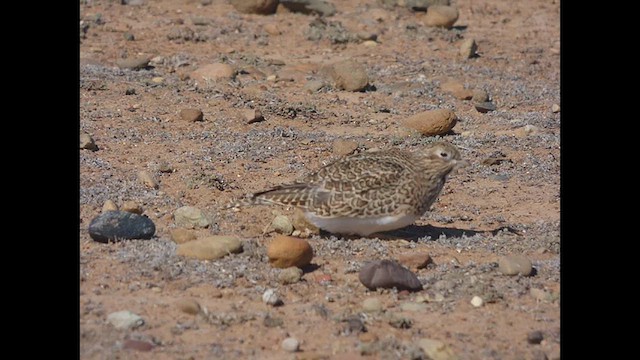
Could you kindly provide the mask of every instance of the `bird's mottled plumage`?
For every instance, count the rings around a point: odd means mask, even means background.
[[[310,222],[329,232],[355,234],[366,236],[372,233],[397,229],[411,224],[428,210],[441,192],[448,174],[463,163],[458,149],[451,144],[444,142],[434,142],[415,152],[393,149],[359,153],[338,160],[290,184],[281,185],[269,190],[259,192],[236,205],[259,205],[274,204],[296,206],[302,208]]]

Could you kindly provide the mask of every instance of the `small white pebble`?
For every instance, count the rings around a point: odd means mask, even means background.
[[[471,300],[471,304],[475,307],[481,307],[483,305],[483,301],[481,297],[477,296],[474,296]]]
[[[281,303],[281,301],[276,293],[274,289],[267,289],[263,294],[262,298],[264,303],[265,303],[272,306],[276,306]]]
[[[299,341],[294,338],[290,337],[285,339],[284,339],[281,344],[282,349],[289,352],[295,352],[299,350]]]
[[[557,104],[553,104],[551,109],[552,109],[553,114],[554,113],[556,113],[560,112],[560,105]]]

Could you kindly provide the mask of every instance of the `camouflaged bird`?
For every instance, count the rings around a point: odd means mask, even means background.
[[[461,158],[458,148],[449,143],[440,141],[429,144],[415,152],[393,149],[359,153],[342,158],[292,183],[278,186],[272,189],[255,193],[248,198],[236,203],[233,207],[249,205],[289,205],[301,208],[309,222],[326,231],[338,234],[352,234],[367,236],[374,233],[398,229],[410,225],[427,212],[442,190],[447,177],[453,170],[466,164]]]

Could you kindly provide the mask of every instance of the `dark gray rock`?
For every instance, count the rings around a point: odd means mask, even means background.
[[[416,275],[395,261],[387,260],[371,261],[363,266],[359,274],[359,279],[364,286],[371,290],[379,288],[391,288],[395,287],[399,290],[404,290],[417,291],[422,290],[422,285]]]
[[[99,215],[92,220],[89,226],[89,234],[93,240],[104,243],[111,241],[117,241],[129,239],[149,239],[155,234],[155,224],[148,217],[124,211],[108,211]]]
[[[291,12],[297,12],[309,15],[317,14],[323,16],[331,16],[335,14],[336,10],[335,6],[331,3],[325,1],[319,0],[280,0],[280,4],[281,4]]]
[[[530,344],[540,344],[544,338],[542,332],[540,331],[531,331],[527,336],[527,342]]]

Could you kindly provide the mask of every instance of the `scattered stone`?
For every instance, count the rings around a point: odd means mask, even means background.
[[[368,76],[364,67],[355,61],[349,59],[332,64],[329,70],[329,74],[334,82],[335,88],[348,91],[363,91],[369,82]]]
[[[367,331],[367,330],[364,323],[357,314],[344,319],[342,321],[348,323],[345,325],[347,325],[343,332],[346,334],[344,335],[353,334],[357,334],[362,333]]]
[[[435,6],[429,6],[426,14],[423,18],[423,22],[426,26],[435,27],[442,27],[447,29],[451,29],[459,17],[459,13],[457,8],[453,6],[433,5]]]
[[[150,188],[157,189],[159,188],[159,185],[157,181],[154,176],[153,176],[147,171],[143,170],[138,173],[138,180],[144,185]]]
[[[409,329],[413,325],[413,321],[411,319],[401,316],[394,314],[390,314],[388,318],[388,323],[393,327],[399,329]]]
[[[325,86],[324,82],[320,80],[308,80],[304,87],[305,89],[308,93],[315,93],[317,92]]]
[[[429,254],[425,252],[420,253],[409,253],[401,254],[398,258],[398,262],[410,269],[415,270],[421,269],[425,268],[428,264],[432,262],[432,260]]]
[[[403,267],[395,261],[387,260],[370,261],[363,266],[359,273],[359,279],[362,284],[370,290],[374,290],[378,288],[391,288],[395,287],[399,290],[404,290],[417,291],[422,290],[422,285],[416,276],[409,270]]]
[[[205,216],[200,209],[190,206],[184,206],[179,208],[174,212],[174,216],[175,224],[179,227],[190,229],[203,228],[207,228],[210,224],[210,222]]]
[[[135,95],[136,93],[136,92],[135,88],[127,88],[125,91],[125,95]]]
[[[295,267],[290,267],[282,270],[278,275],[278,280],[282,285],[293,284],[299,282],[303,274],[303,270],[299,268]]]
[[[238,12],[250,14],[257,14],[266,15],[275,13],[277,7],[279,2],[278,0],[228,0],[231,4]]]
[[[528,124],[524,126],[519,128],[518,128],[513,131],[514,135],[518,137],[524,137],[534,135],[540,133],[540,128],[537,128],[539,127],[532,125]]]
[[[155,234],[155,226],[152,220],[144,216],[123,211],[108,211],[99,215],[92,220],[89,226],[88,231],[91,238],[98,242],[106,243],[110,241],[117,241],[131,239],[149,239]]]
[[[418,341],[418,344],[423,351],[430,359],[435,360],[453,360],[457,358],[449,346],[438,340],[430,339],[422,339]]]
[[[193,25],[200,26],[206,26],[211,24],[212,22],[212,20],[208,18],[202,17],[193,17],[191,20]]]
[[[230,65],[221,63],[216,63],[212,64],[209,64],[199,68],[191,73],[190,76],[196,83],[196,85],[201,86],[205,86],[213,82],[220,80],[232,80],[235,76],[235,71]]]
[[[125,201],[122,206],[122,210],[128,212],[141,215],[143,213],[143,209],[142,208],[139,204],[134,201],[128,200],[130,201]]]
[[[444,83],[440,86],[442,91],[446,92],[451,94],[458,99],[463,100],[468,100],[472,99],[473,95],[472,91],[465,88],[463,84],[459,82],[451,80]]]
[[[479,103],[474,104],[475,109],[479,112],[482,113],[486,113],[491,111],[495,111],[497,109],[496,105],[489,101],[485,102]]]
[[[123,69],[138,70],[147,67],[151,58],[147,56],[142,56],[140,57],[136,57],[120,59],[116,60],[116,64],[119,68]]]
[[[446,5],[446,6],[450,5],[450,0],[391,0],[389,1],[395,2],[399,5],[403,5],[403,2],[405,7],[409,8],[415,11],[427,11],[429,6],[438,5]],[[388,2],[389,0],[382,0],[387,2]]]
[[[176,252],[177,255],[202,260],[213,260],[222,258],[230,254],[241,252],[243,247],[239,238],[235,236],[209,236],[201,239],[194,240],[178,245]]]
[[[80,136],[80,149],[85,149],[93,151],[97,151],[99,149],[98,148],[93,139],[90,135],[85,133],[81,133]]]
[[[124,341],[123,345],[123,349],[140,351],[145,352],[151,351],[155,346],[155,345],[151,343],[146,341],[128,339]]]
[[[171,240],[178,244],[180,244],[188,242],[196,239],[197,237],[195,233],[191,230],[183,228],[175,228],[170,230],[170,236]]]
[[[301,267],[308,265],[313,257],[313,250],[310,245],[306,240],[278,234],[268,246],[267,251],[267,255],[272,266],[279,268],[286,268],[294,266]]]
[[[300,344],[298,340],[294,338],[290,337],[285,339],[284,339],[281,344],[282,349],[288,352],[297,352],[299,349]]]
[[[180,111],[180,115],[181,119],[188,122],[192,122],[203,121],[203,113],[201,110],[193,108],[187,108]]]
[[[278,215],[272,220],[271,227],[272,229],[277,232],[281,234],[287,235],[291,235],[294,229],[292,224],[290,220],[287,216],[283,215]]]
[[[264,121],[265,119],[259,109],[246,109],[242,111],[243,113],[243,117],[246,124],[250,124],[258,122]]]
[[[163,83],[165,79],[162,77],[153,77],[151,80],[152,83],[155,84],[161,84]]]
[[[171,28],[167,34],[167,39],[170,40],[175,41],[179,43],[185,41],[189,41],[195,38],[195,33],[191,28],[184,26],[176,26]]]
[[[176,304],[179,310],[185,313],[193,315],[200,313],[201,309],[200,305],[196,300],[188,298],[184,298],[177,301]]]
[[[127,310],[111,313],[107,317],[107,322],[109,323],[117,329],[121,330],[125,330],[134,329],[143,325],[144,321],[140,316]]]
[[[424,303],[412,302],[405,302],[400,305],[400,309],[403,311],[416,312],[424,311],[428,306],[428,305]]]
[[[548,292],[542,289],[532,287],[531,289],[530,287],[530,295],[538,301],[543,301],[548,302],[552,301],[552,295]]]
[[[487,92],[481,89],[475,89],[473,92],[472,101],[475,103],[479,103],[491,101]]]
[[[533,270],[531,261],[525,257],[520,255],[510,255],[508,256],[504,256],[499,259],[499,270],[502,274],[511,276],[520,274],[524,276],[530,276]]]
[[[124,35],[124,39],[128,41],[134,41],[135,39],[134,35],[128,32],[125,32]]]
[[[363,41],[371,41],[375,42],[377,39],[377,35],[376,33],[366,32],[358,32],[356,35],[358,39],[362,40]]]
[[[527,342],[530,344],[540,344],[544,338],[543,333],[540,331],[533,331],[527,334]]]
[[[482,298],[478,296],[474,296],[471,300],[470,303],[475,307],[481,307],[483,304],[483,300]]]
[[[551,108],[553,113],[557,113],[560,112],[560,105],[556,104],[553,104]]]
[[[379,44],[375,41],[371,40],[367,40],[362,42],[362,45],[368,47],[374,47],[378,45]]]
[[[173,169],[171,165],[166,161],[160,161],[157,165],[157,171],[164,173],[172,173],[173,171]]]
[[[472,58],[477,56],[477,45],[474,39],[470,38],[465,40],[461,43],[459,52],[461,56],[465,59]]]
[[[311,15],[330,16],[334,15],[336,11],[335,7],[332,3],[321,0],[280,0],[279,2],[287,9],[292,12],[302,13],[306,15]]]
[[[310,234],[319,234],[319,228],[309,222],[305,216],[302,210],[296,208],[292,216],[292,223],[295,229],[300,230],[302,233],[307,232]]]
[[[333,153],[338,156],[342,157],[353,153],[358,147],[358,142],[350,140],[336,139],[333,143]]]
[[[438,109],[436,110],[431,110],[418,113],[404,120],[403,123],[405,127],[413,129],[425,136],[430,136],[443,135],[452,129],[456,124],[457,118],[454,112],[448,109]]]
[[[278,306],[283,305],[282,301],[279,297],[274,289],[268,289],[263,293],[262,298],[263,302],[268,305],[273,306]]]
[[[383,310],[383,306],[382,303],[379,298],[368,298],[363,301],[362,307],[364,312],[373,313],[379,312]]]
[[[106,200],[102,208],[102,213],[104,213],[108,211],[118,211],[119,209],[117,205],[111,200]]]

